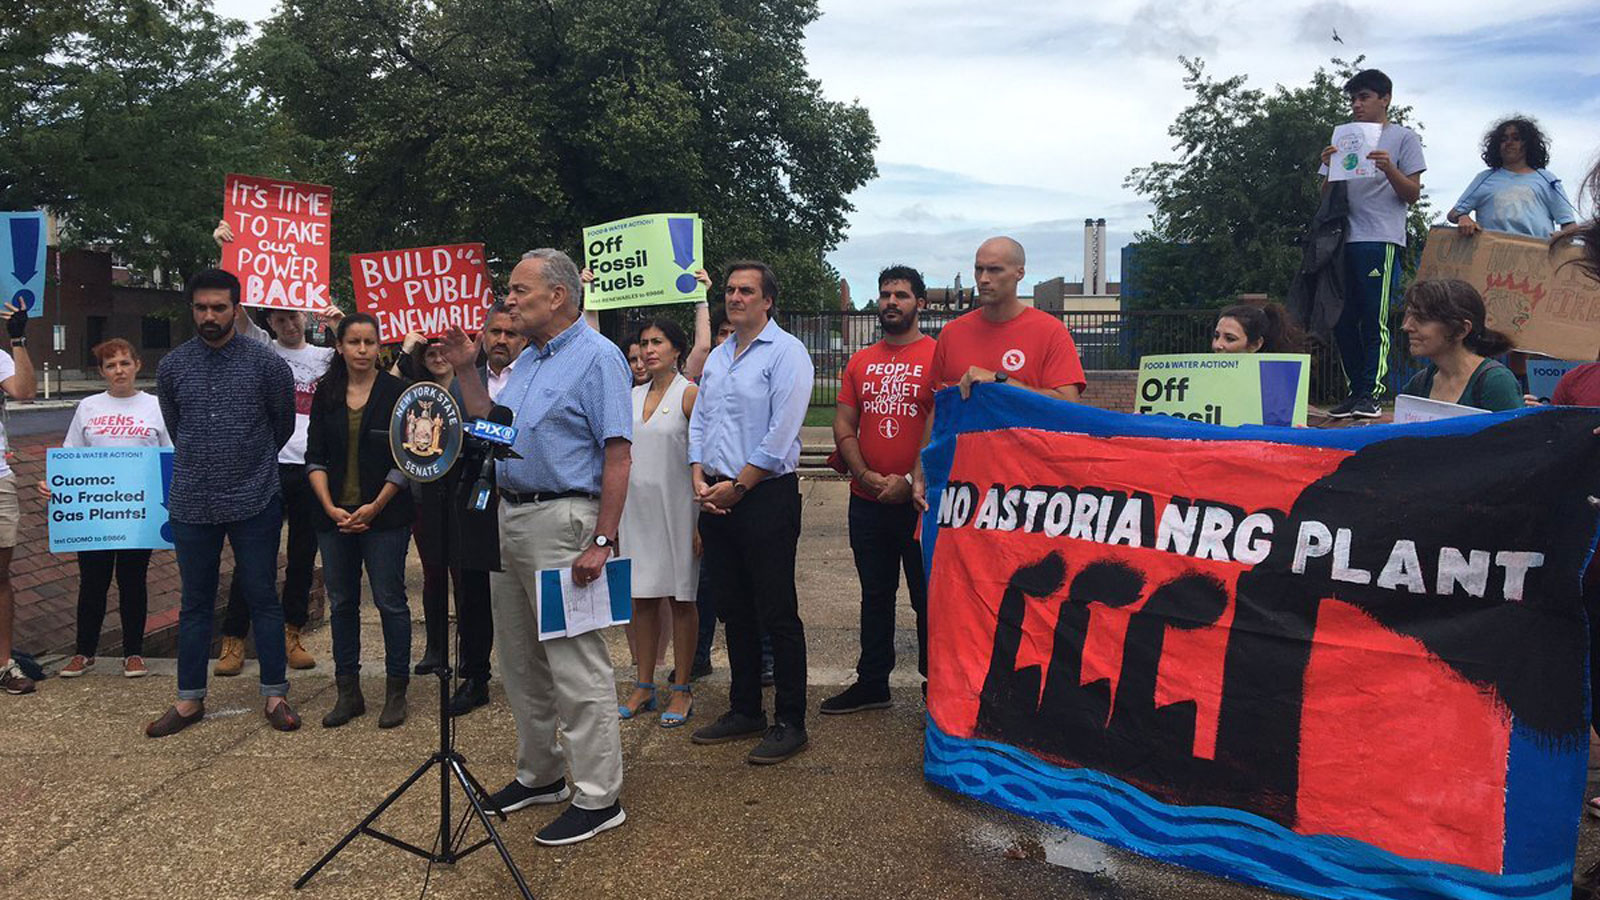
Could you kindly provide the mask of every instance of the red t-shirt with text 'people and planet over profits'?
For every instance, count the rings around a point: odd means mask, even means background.
[[[868,469],[884,475],[899,476],[910,473],[921,447],[926,419],[932,404],[932,361],[935,354],[935,340],[925,336],[909,345],[895,345],[880,341],[855,353],[848,362],[842,376],[837,402],[857,409],[860,450]],[[851,492],[866,499],[877,500],[877,495],[851,479]]]
[[[972,310],[946,325],[939,335],[933,359],[934,385],[940,388],[957,384],[972,365],[993,371],[1005,371],[1010,378],[1037,389],[1056,389],[1075,384],[1081,392],[1086,386],[1086,379],[1075,344],[1066,326],[1051,314],[1026,306],[1021,313],[1007,322],[993,323],[984,318],[981,310]]]

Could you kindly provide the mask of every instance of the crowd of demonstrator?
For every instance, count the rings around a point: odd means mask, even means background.
[[[621,726],[658,710],[661,728],[681,727],[696,713],[692,681],[708,672],[714,621],[723,620],[731,678],[727,711],[690,733],[696,745],[752,740],[749,763],[779,764],[807,748],[807,646],[794,579],[802,510],[796,471],[815,372],[805,345],[778,325],[779,277],[761,261],[736,261],[724,267],[721,309],[696,305],[692,340],[672,318],[653,318],[618,348],[581,311],[585,273],[559,250],[538,249],[517,262],[480,335],[408,336],[392,370],[382,367],[377,321],[331,308],[317,314],[334,331],[331,348],[308,344],[304,314],[272,310],[263,330],[240,308],[238,279],[216,268],[195,274],[186,289],[197,335],[161,360],[155,398],[134,388],[139,354],[121,339],[93,348],[109,389],[79,403],[65,446],[174,446],[170,512],[182,583],[176,703],[145,730],[152,738],[172,735],[203,719],[222,544],[232,544],[235,564],[216,675],[242,671],[245,634],[254,626],[264,715],[278,730],[297,729],[286,670],[317,665],[300,641],[314,559],[320,553],[328,596],[337,697],[321,724],[337,728],[365,714],[358,608],[363,570],[381,623],[385,685],[379,728],[405,722],[408,678],[445,665],[447,600],[453,584],[462,678],[449,710],[459,716],[487,703],[492,648],[518,734],[515,777],[486,799],[502,812],[572,800],[536,837],[544,845],[577,842],[623,823]],[[995,236],[975,252],[976,307],[930,337],[918,328],[927,290],[917,270],[897,264],[880,272],[876,303],[882,338],[853,355],[841,375],[833,426],[837,467],[850,475],[849,538],[862,591],[857,680],[819,705],[825,715],[889,707],[897,593],[903,576],[917,620],[918,670],[926,676],[926,583],[917,536],[918,512],[927,508],[919,452],[932,428],[934,392],[992,382],[1071,402],[1088,386],[1072,336],[1060,320],[1019,300],[1026,255],[1017,240]],[[1413,132],[1387,122],[1389,79],[1368,69],[1346,84],[1354,119],[1384,125],[1373,160],[1383,177],[1328,189],[1344,210],[1343,304],[1333,328],[1352,391],[1332,416],[1377,416],[1387,379],[1388,320],[1408,206],[1420,196],[1423,155]],[[511,410],[518,456],[494,467],[500,566],[452,564],[443,525],[459,472],[425,485],[408,482],[389,451],[387,415],[408,383],[427,379],[450,390],[467,416],[486,417],[496,404]],[[1461,281],[1417,282],[1404,297],[1403,327],[1412,356],[1427,363],[1401,392],[1500,411],[1524,403],[1515,374],[1493,358],[1513,349],[1508,337],[1488,327],[1482,297]],[[1571,204],[1546,170],[1546,142],[1527,118],[1497,124],[1484,140],[1484,171],[1448,214],[1467,237],[1486,228],[1580,242],[1587,271],[1600,279],[1600,223],[1579,228]],[[591,583],[618,552],[632,557],[634,682],[619,699],[609,652],[599,631],[540,641],[533,603],[540,570],[569,568],[578,585]],[[125,676],[142,676],[147,551],[81,552],[77,652],[59,674],[73,678],[93,668],[111,580],[119,585]],[[1278,303],[1222,309],[1211,342],[1215,352],[1292,352],[1301,348],[1302,326]],[[23,334],[26,310],[4,307],[13,354],[0,354],[0,391],[31,398],[35,384]],[[427,642],[416,666],[403,570],[413,541],[422,563]],[[10,581],[0,580],[0,687],[12,694],[35,689],[10,658]],[[13,477],[0,461],[0,574],[7,570],[18,518]],[[1600,363],[1572,371],[1555,392],[1559,403],[1600,405]],[[280,596],[275,587],[281,528],[288,527],[288,564]],[[675,652],[664,695],[654,677],[670,641]],[[770,719],[763,689],[774,687]]]

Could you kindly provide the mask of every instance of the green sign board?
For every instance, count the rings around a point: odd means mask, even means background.
[[[1307,417],[1310,367],[1310,356],[1302,354],[1239,354],[1191,354],[1146,356],[1141,359],[1134,408],[1137,413],[1166,415],[1225,426],[1256,424],[1305,426]]]
[[[586,227],[583,234],[586,265],[595,275],[587,289],[585,308],[597,310],[705,301],[707,292],[692,274],[703,267],[702,221],[695,214],[657,213]]]

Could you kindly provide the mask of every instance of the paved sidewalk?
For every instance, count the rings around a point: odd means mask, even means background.
[[[319,727],[334,698],[326,628],[309,636],[318,669],[293,675],[292,699],[308,724],[297,734],[276,734],[262,720],[251,667],[239,678],[213,680],[207,721],[173,738],[150,742],[140,729],[167,706],[175,688],[170,661],[152,661],[157,674],[140,682],[122,679],[109,658],[88,678],[47,681],[33,697],[0,697],[0,896],[11,898],[195,898],[416,898],[424,885],[425,863],[370,838],[360,838],[300,893],[292,881],[432,751],[437,733],[435,679],[413,678],[409,722],[390,732],[375,727],[382,694],[381,638],[370,606],[363,620],[369,714],[338,730]],[[611,898],[1128,898],[1218,900],[1272,895],[1131,856],[925,785],[920,775],[922,708],[912,664],[915,649],[910,610],[902,604],[895,708],[843,717],[811,716],[812,749],[783,766],[753,767],[742,761],[749,744],[694,747],[687,733],[726,709],[726,663],[719,643],[713,676],[697,684],[697,711],[688,729],[662,730],[653,715],[623,724],[626,826],[568,849],[538,847],[532,834],[560,810],[539,806],[513,814],[501,831],[538,898],[584,900]],[[857,587],[845,536],[846,487],[842,482],[807,482],[799,584],[811,658],[811,708],[850,677],[856,650]],[[460,720],[459,745],[476,774],[493,789],[512,777],[513,724],[497,688],[494,703]],[[427,895],[440,898],[509,898],[515,889],[490,848],[453,867],[435,867]],[[380,821],[389,832],[427,847],[436,833],[437,779],[432,775]],[[620,681],[631,680],[621,629],[608,636]],[[1582,860],[1597,856],[1593,829],[1586,826]],[[412,560],[412,608],[419,613],[419,574]]]

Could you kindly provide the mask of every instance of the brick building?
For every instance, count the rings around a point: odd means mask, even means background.
[[[53,247],[48,253],[44,315],[29,323],[29,350],[37,366],[49,364],[52,372],[63,372],[66,378],[96,378],[95,363],[90,352],[94,345],[112,337],[124,338],[140,350],[146,375],[151,375],[166,352],[193,335],[192,320],[185,310],[181,291],[132,286],[114,278],[111,254],[88,250],[70,250],[60,253]],[[56,351],[56,325],[61,327],[62,349]]]

